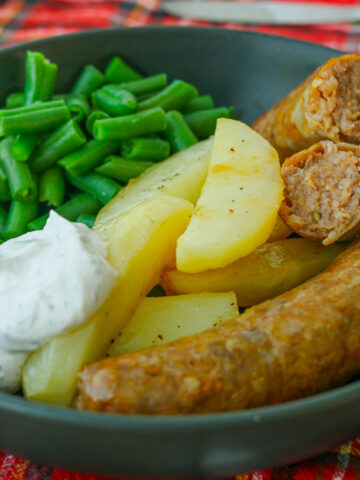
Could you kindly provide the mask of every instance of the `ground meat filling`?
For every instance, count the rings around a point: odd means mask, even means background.
[[[324,245],[331,244],[355,227],[359,223],[360,217],[360,147],[343,144],[335,144],[330,141],[323,141],[310,148],[295,155],[286,161],[282,168],[282,176],[285,183],[285,200],[281,208],[280,213],[287,225],[302,236],[322,240]]]
[[[343,141],[351,143],[360,143],[360,60],[344,62],[335,62],[331,69],[324,70],[314,81],[315,92],[310,101],[309,109],[313,118],[317,123],[322,131],[320,136],[325,136],[335,141]]]

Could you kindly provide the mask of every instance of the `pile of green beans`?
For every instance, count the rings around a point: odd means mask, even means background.
[[[231,118],[235,114],[232,107],[216,107],[211,95],[199,95],[197,87],[183,80],[177,79],[169,81],[166,72],[145,77],[118,57],[112,58],[103,72],[93,65],[84,65],[68,93],[55,93],[58,67],[39,52],[27,51],[25,62],[25,82],[23,92],[10,93],[6,99],[4,108],[0,109],[0,242],[44,227],[51,208],[70,221],[81,222],[91,228],[100,209],[115,196],[122,187],[156,163],[163,161],[172,154],[192,145],[214,133],[217,119],[221,117]]]

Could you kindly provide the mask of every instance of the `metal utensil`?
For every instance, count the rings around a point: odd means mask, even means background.
[[[172,1],[174,0],[164,0],[161,8],[172,15],[206,21],[219,22],[245,23],[252,24],[258,23],[275,24],[317,24],[351,22],[360,21],[360,7],[356,6],[334,6],[317,4],[281,2],[277,3],[269,2],[247,3],[242,3],[230,1],[184,0]]]

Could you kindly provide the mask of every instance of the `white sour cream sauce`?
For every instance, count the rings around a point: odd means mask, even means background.
[[[21,370],[28,356],[56,335],[65,333],[85,323],[98,309],[107,297],[116,282],[117,272],[107,260],[107,245],[97,233],[82,224],[70,222],[52,211],[45,227],[42,231],[31,232],[6,242],[0,245],[0,390],[15,392],[20,387]]]

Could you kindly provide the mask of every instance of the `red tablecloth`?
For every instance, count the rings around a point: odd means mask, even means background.
[[[118,26],[134,26],[158,24],[170,26],[175,25],[187,26],[191,25],[208,26],[209,23],[176,18],[165,14],[161,11],[161,0],[38,0],[12,0],[6,1],[0,0],[0,41],[3,45],[94,28],[102,28]],[[236,480],[360,480],[360,438],[333,451],[306,462],[271,470],[236,476]],[[226,23],[218,27],[240,29],[275,34],[310,41],[351,52],[360,52],[360,24],[313,25],[309,26],[283,27],[265,25],[247,26]],[[0,480],[100,480],[100,477],[87,476],[71,473],[45,466],[39,466],[0,452]],[[360,0],[326,0],[327,3],[342,4],[360,4]]]
[[[101,28],[119,26],[135,26],[156,24],[167,25],[180,25],[184,26],[193,25],[206,26],[211,24],[207,22],[202,22],[176,18],[165,14],[161,10],[161,0],[30,0],[26,2],[22,0],[12,0],[6,1],[0,0],[0,28],[1,42],[16,42],[56,35],[69,33],[90,28]],[[280,35],[320,43],[331,47],[354,52],[360,50],[360,24],[313,25],[291,27],[262,25],[256,26],[246,26],[227,23],[218,26],[227,28],[242,29]],[[337,4],[358,4],[360,0],[326,0],[326,2]]]

